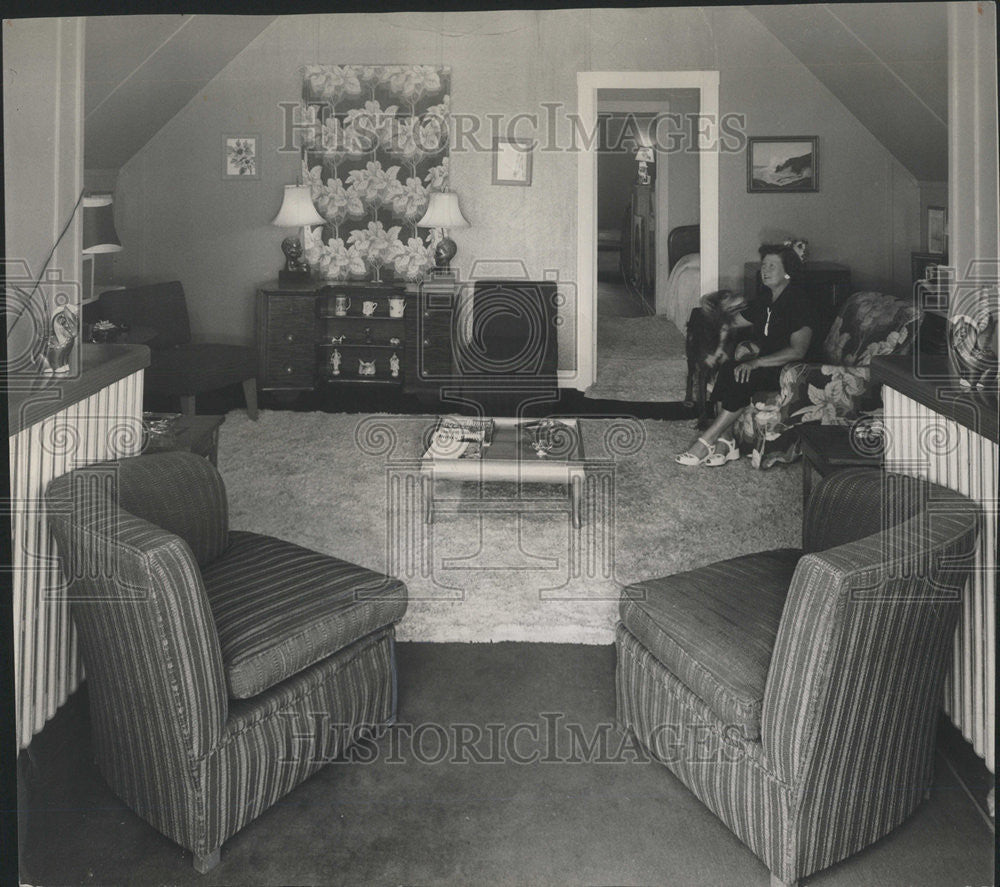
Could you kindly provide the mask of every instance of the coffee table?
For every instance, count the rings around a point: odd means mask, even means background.
[[[435,502],[434,481],[514,482],[520,484],[536,483],[567,486],[567,498],[561,502],[561,510],[569,510],[574,528],[581,527],[581,505],[585,479],[584,450],[577,419],[560,419],[551,436],[552,449],[540,457],[531,443],[536,439],[529,428],[539,420],[531,419],[497,418],[493,420],[492,439],[488,446],[479,447],[475,442],[463,447],[464,442],[450,435],[442,442],[435,433],[421,459],[421,474],[424,486],[425,522],[433,523],[436,508],[450,512],[502,512],[539,510],[539,505],[547,511],[555,500],[489,499],[461,500],[444,510]],[[464,417],[442,417],[438,422],[459,422]],[[470,451],[477,451],[479,456],[470,455]]]
[[[145,453],[163,452],[177,450],[188,451],[209,459],[212,465],[217,465],[219,427],[225,420],[225,415],[204,415],[162,414],[146,413],[143,417],[170,417],[172,422],[168,433],[162,435],[156,434],[149,434],[144,449]]]

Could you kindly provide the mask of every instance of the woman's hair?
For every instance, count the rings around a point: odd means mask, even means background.
[[[803,263],[799,256],[790,245],[776,244],[764,244],[758,249],[761,261],[768,255],[775,255],[781,260],[786,273],[792,282],[797,280],[803,269]]]

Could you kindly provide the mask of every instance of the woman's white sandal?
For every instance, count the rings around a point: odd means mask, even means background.
[[[716,442],[716,447],[723,443],[727,448],[725,454],[714,449],[711,455],[705,460],[705,464],[711,467],[719,467],[729,461],[734,461],[740,459],[740,452],[734,439],[729,439],[719,438]]]
[[[699,436],[698,442],[702,444],[707,448],[707,452],[703,457],[699,457],[688,451],[675,456],[675,461],[680,464],[688,466],[696,466],[704,464],[710,464],[709,461],[715,454],[714,446]]]

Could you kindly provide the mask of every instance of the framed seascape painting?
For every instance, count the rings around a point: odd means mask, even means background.
[[[786,137],[764,138],[751,137],[748,141],[747,154],[747,188],[749,193],[785,193],[818,191],[817,147],[819,137]]]
[[[223,160],[224,164],[223,175],[225,179],[259,180],[260,176],[259,155],[258,151],[259,139],[259,134],[230,135],[226,134],[223,139]]]

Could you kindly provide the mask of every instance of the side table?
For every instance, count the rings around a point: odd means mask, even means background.
[[[808,423],[799,426],[798,432],[803,454],[803,507],[804,511],[811,493],[814,473],[824,477],[833,472],[848,467],[863,467],[880,468],[882,464],[882,453],[863,454],[851,445],[850,428],[846,426],[826,425]]]
[[[209,459],[212,465],[217,465],[218,441],[218,429],[225,420],[225,415],[181,415],[176,419],[168,434],[150,434],[143,452],[148,453],[172,451],[188,451]]]

